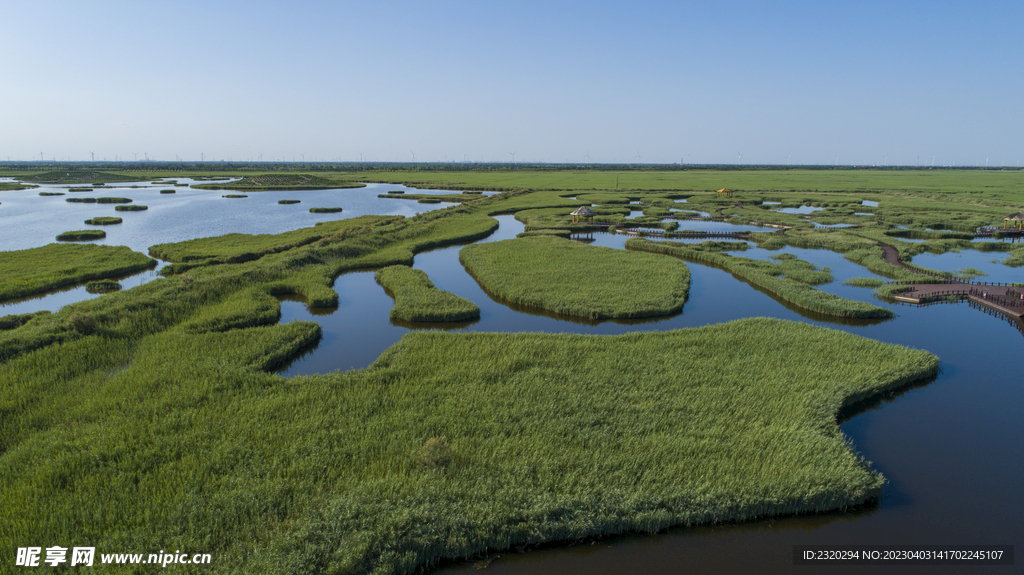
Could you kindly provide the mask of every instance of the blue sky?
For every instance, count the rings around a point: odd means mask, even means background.
[[[729,163],[780,163],[909,164],[1008,165],[1024,160],[1022,100],[1024,83],[1019,27],[1024,18],[1021,2],[459,2],[307,2],[295,5],[273,2],[11,2],[4,5],[0,38],[0,159],[61,158],[143,158],[272,159],[409,161],[485,160],[552,161],[637,162]]]

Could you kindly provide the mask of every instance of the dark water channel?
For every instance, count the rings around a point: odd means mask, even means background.
[[[735,255],[763,259],[779,253],[791,253],[832,271],[836,281],[819,288],[837,295],[887,306],[898,312],[895,320],[838,324],[790,308],[719,269],[688,262],[692,274],[690,299],[681,314],[660,320],[631,322],[588,322],[507,306],[484,292],[458,261],[459,245],[416,255],[414,267],[425,270],[437,286],[479,304],[481,320],[454,329],[480,331],[608,334],[692,327],[756,316],[796,320],[840,329],[881,341],[930,350],[942,359],[942,371],[935,381],[873,406],[847,420],[841,427],[859,451],[889,479],[879,505],[855,512],[768,520],[746,524],[680,529],[653,535],[632,535],[572,545],[556,545],[526,552],[503,553],[489,565],[488,572],[497,574],[671,572],[732,573],[802,573],[843,571],[846,567],[820,568],[791,565],[793,544],[1014,544],[1021,540],[1022,481],[1024,474],[1024,369],[1020,361],[1024,338],[1010,324],[961,303],[921,307],[899,306],[875,300],[870,289],[842,285],[850,277],[877,277],[830,251],[790,248],[771,252],[755,248]],[[283,373],[289,375],[365,367],[411,328],[390,323],[387,315],[393,302],[374,281],[372,271],[340,276],[336,285],[341,301],[338,310],[317,316],[299,302],[283,302],[283,321],[298,319],[319,321],[326,335],[318,348],[292,363]],[[992,258],[992,254],[963,252],[936,257],[935,267],[975,265],[974,258]],[[523,225],[506,215],[499,230],[483,242],[513,238]],[[621,248],[626,236],[597,232],[591,245]],[[1021,270],[999,265],[991,270],[993,281],[1018,281]],[[469,573],[478,570],[472,561],[439,568],[436,573]],[[964,567],[926,567],[927,573],[959,573]],[[907,567],[869,567],[872,573],[904,572]],[[1013,567],[983,567],[985,573],[1014,573]]]
[[[652,535],[631,535],[571,545],[558,545],[490,558],[489,574],[622,573],[793,573],[854,572],[850,569],[792,566],[793,544],[1019,544],[1024,502],[1024,368],[1021,363],[1024,338],[1012,325],[961,303],[909,308],[875,300],[870,289],[842,285],[847,278],[876,276],[829,251],[791,248],[770,252],[756,247],[734,255],[762,259],[785,251],[832,270],[836,281],[818,289],[892,308],[898,316],[889,321],[835,323],[790,307],[719,269],[688,262],[692,274],[690,298],[681,314],[657,320],[591,322],[511,307],[490,296],[468,275],[458,259],[459,245],[417,254],[414,267],[424,270],[438,287],[473,301],[482,308],[480,320],[448,328],[467,331],[611,334],[701,326],[749,317],[765,316],[822,325],[878,340],[925,349],[940,356],[942,371],[935,381],[870,407],[841,424],[854,445],[889,480],[878,505],[856,512],[767,520],[745,524],[679,529]],[[393,301],[374,280],[372,271],[343,274],[335,283],[340,306],[329,310],[311,310],[299,301],[282,301],[282,322],[306,320],[319,322],[325,334],[319,345],[281,370],[282,375],[310,374],[366,367],[408,331],[436,327],[397,325],[388,320]],[[361,190],[337,190],[317,201],[307,192],[250,193],[249,204],[215,204],[219,199],[201,198],[198,209],[228,213],[243,206],[255,215],[240,228],[212,226],[202,236],[238,231],[266,234],[284,230],[268,224],[261,227],[259,212],[290,210],[291,206],[276,206],[276,199],[295,196],[304,200],[294,217],[305,221],[310,205],[345,205],[345,218],[385,206],[402,214],[443,207],[399,200],[377,200],[376,193],[403,187],[387,185]],[[937,269],[980,268],[990,273],[990,281],[1024,281],[1024,270],[990,263],[1004,254],[969,251],[914,259],[916,263]],[[67,222],[103,214],[69,210],[60,197],[60,224],[34,223],[46,237],[70,228]],[[511,216],[501,216],[499,229],[483,242],[514,238],[524,227]],[[80,289],[49,295],[48,310],[85,298]],[[627,237],[595,232],[592,244],[621,249]],[[732,231],[746,228],[723,223],[681,222],[681,228]],[[135,247],[174,240],[157,231],[123,243]],[[441,567],[434,572],[447,574],[477,572],[472,561]],[[961,573],[965,567],[919,567],[917,573]],[[871,567],[859,569],[881,574],[914,571],[905,567]],[[186,223],[192,208],[177,213],[169,209],[160,216]],[[1013,573],[1015,567],[978,567],[977,573]],[[125,280],[125,287],[156,277],[153,271]],[[0,308],[0,315],[16,312],[11,307],[31,305],[31,301]],[[365,196],[365,208],[346,207],[360,197]],[[155,217],[162,213],[152,207],[159,199],[146,197]],[[128,189],[124,195],[158,193]],[[8,192],[4,192],[3,209],[8,209]],[[285,229],[305,226],[289,221]]]

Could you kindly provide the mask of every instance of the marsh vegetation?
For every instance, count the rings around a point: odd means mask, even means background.
[[[585,245],[554,236],[537,236],[468,246],[460,250],[460,260],[486,290],[516,304],[589,319],[614,319],[639,318],[673,314],[679,312],[686,301],[689,287],[689,271],[684,263],[651,255]]]
[[[106,236],[106,232],[102,230],[79,230],[64,232],[56,236],[57,241],[88,241],[105,238]]]
[[[391,318],[412,322],[451,322],[472,320],[480,317],[480,308],[472,302],[446,291],[437,289],[424,271],[400,265],[382,268],[375,273],[375,278],[395,300],[395,304],[390,313]]]
[[[156,266],[156,261],[122,246],[50,244],[42,247],[25,250],[0,252],[0,301],[37,294],[65,286],[78,284],[91,280],[128,274]]]

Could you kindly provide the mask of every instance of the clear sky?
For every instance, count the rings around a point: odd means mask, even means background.
[[[37,1],[5,0],[0,15],[0,159],[65,158],[76,160],[146,157],[161,159],[285,159],[410,161],[511,161],[581,162],[639,162],[735,163],[823,164],[909,164],[1010,165],[1024,159],[1023,3],[986,1],[719,1],[715,2],[401,1],[347,2]]]

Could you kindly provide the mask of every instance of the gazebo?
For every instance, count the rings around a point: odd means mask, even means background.
[[[573,216],[573,223],[578,223],[583,221],[584,219],[589,218],[589,222],[592,223],[593,221],[593,217],[597,214],[586,206],[582,206],[569,214]]]
[[[732,190],[725,188],[717,190],[717,198],[732,198],[733,194]]]
[[[1019,230],[1024,230],[1024,212],[1018,212],[1008,216],[1004,218],[1004,229],[1007,229],[1008,227]]]

